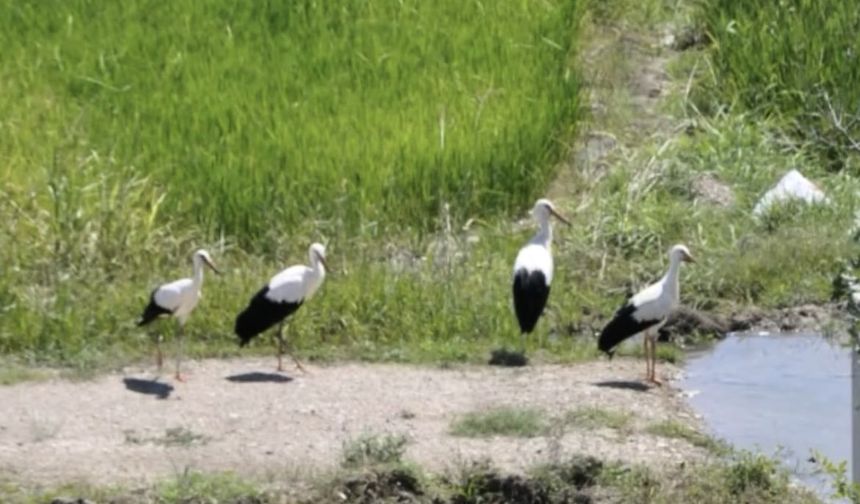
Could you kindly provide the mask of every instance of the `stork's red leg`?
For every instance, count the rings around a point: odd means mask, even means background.
[[[278,360],[277,371],[282,372],[284,371],[282,363],[282,355],[284,352],[284,346],[285,344],[282,333],[283,331],[283,321],[279,325],[278,330],[276,334],[277,342],[277,362]]]
[[[178,347],[176,360],[176,364],[175,379],[180,382],[185,382],[186,378],[180,372],[183,353],[183,348],[184,324],[181,320],[179,323],[179,329],[177,333],[177,347]]]
[[[283,341],[286,348],[287,353],[288,353],[296,365],[297,369],[306,374],[307,372],[295,356],[290,348],[289,343],[289,338]]]
[[[646,333],[643,337],[643,348],[644,358],[646,365],[646,371],[645,380],[649,382],[650,376],[650,370],[649,347],[649,340]]]
[[[650,374],[648,378],[649,382],[659,386],[663,384],[656,377],[656,336],[652,338],[649,336],[650,352],[649,359],[651,363],[650,366]]]
[[[160,344],[160,336],[156,336],[156,362],[158,370],[161,371],[163,364],[163,355]]]

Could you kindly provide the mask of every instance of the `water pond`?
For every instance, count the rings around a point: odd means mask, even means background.
[[[834,461],[849,460],[849,476],[851,451],[851,369],[849,349],[816,334],[733,334],[708,349],[694,352],[688,358],[683,376],[678,383],[687,394],[694,409],[702,416],[713,435],[729,442],[736,447],[761,452],[779,458],[800,481],[814,488],[822,495],[830,494],[828,480],[815,472],[816,466],[809,461],[813,449]]]

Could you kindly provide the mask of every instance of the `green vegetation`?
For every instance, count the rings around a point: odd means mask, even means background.
[[[600,485],[613,488],[620,494],[617,502],[650,502],[655,503],[694,502],[708,504],[743,502],[753,504],[778,503],[809,504],[822,502],[810,492],[799,488],[790,481],[788,472],[779,466],[777,461],[763,456],[740,452],[730,460],[706,465],[696,464],[685,465],[661,474],[645,467],[607,466],[603,471],[599,480]]]
[[[506,340],[512,327],[507,288],[510,255],[523,237],[498,226],[527,207],[543,191],[575,128],[579,87],[572,61],[578,30],[578,3],[573,0],[485,5],[480,2],[348,2],[334,7],[314,2],[237,6],[215,0],[154,6],[142,1],[108,7],[89,2],[0,2],[0,65],[3,165],[0,169],[0,265],[0,353],[13,355],[21,365],[58,364],[89,370],[120,365],[148,354],[152,335],[131,326],[156,283],[188,275],[188,257],[195,248],[207,246],[228,274],[206,281],[205,298],[188,327],[191,356],[235,355],[231,320],[260,284],[285,265],[303,260],[311,240],[327,241],[336,271],[318,300],[296,318],[298,352],[312,357],[387,360],[483,360],[497,337]],[[459,230],[467,218],[478,218],[482,243],[468,252],[460,241],[450,248],[436,239],[438,230]]]
[[[389,224],[428,225],[443,201],[457,200],[460,215],[483,215],[519,208],[533,200],[548,180],[562,140],[569,135],[577,107],[577,80],[567,64],[576,35],[576,1],[485,4],[478,2],[368,2],[353,0],[336,5],[308,2],[233,5],[219,0],[154,5],[143,1],[106,6],[90,2],[3,2],[0,40],[5,48],[0,67],[4,88],[4,169],[13,199],[20,205],[36,190],[34,204],[51,211],[69,179],[83,179],[85,185],[149,177],[148,204],[135,209],[162,220],[241,238],[245,248],[272,251],[261,239],[268,233],[291,233],[304,218],[330,222],[322,232],[350,236],[366,226],[387,228]],[[98,224],[116,223],[106,215]]]
[[[682,439],[695,446],[708,449],[713,452],[725,452],[727,447],[726,444],[709,436],[689,427],[682,423],[672,420],[656,423],[649,425],[645,428],[645,432],[661,437]]]
[[[853,0],[824,0],[820,1],[792,0],[777,2],[766,0],[710,0],[701,3],[700,20],[714,42],[714,48],[709,52],[712,77],[703,79],[706,92],[723,104],[743,106],[762,116],[778,118],[787,130],[797,134],[801,140],[812,142],[825,157],[831,168],[847,168],[855,176],[860,173],[860,92],[856,84],[860,79],[860,40],[855,35],[860,24],[860,14]]]
[[[520,437],[534,437],[545,433],[548,427],[545,413],[536,409],[513,407],[501,407],[482,411],[468,413],[455,420],[451,425],[451,435],[470,437],[488,437],[497,436]]]
[[[594,429],[606,428],[620,430],[629,428],[633,416],[628,412],[604,409],[595,407],[587,407],[567,412],[564,418],[564,422],[581,428]]]
[[[0,385],[8,385],[24,381],[39,381],[46,380],[54,374],[45,370],[28,367],[12,363],[0,363]]]
[[[262,283],[284,266],[303,261],[310,241],[326,241],[333,269],[318,297],[301,309],[290,323],[292,346],[301,358],[413,362],[485,362],[492,349],[517,346],[518,333],[510,305],[510,267],[517,250],[533,231],[514,224],[561,167],[563,172],[550,189],[575,224],[556,232],[556,271],[549,308],[527,344],[531,362],[569,362],[597,357],[593,338],[628,293],[661,276],[670,244],[685,241],[700,261],[682,272],[682,300],[690,306],[720,312],[748,306],[775,307],[830,301],[833,277],[859,250],[846,234],[857,208],[858,181],[820,161],[818,144],[784,134],[788,120],[755,108],[704,107],[704,103],[739,103],[729,70],[709,71],[730,47],[717,34],[715,46],[675,56],[658,47],[630,50],[630,41],[669,21],[681,25],[738,10],[726,2],[555,0],[541,3],[349,2],[336,8],[300,1],[281,6],[227,5],[213,0],[148,7],[140,3],[104,7],[89,3],[1,3],[0,53],[2,185],[0,192],[0,351],[17,367],[65,366],[81,376],[148,358],[155,332],[167,333],[165,350],[172,352],[172,321],[141,331],[132,325],[155,284],[189,274],[189,254],[206,246],[226,274],[206,277],[204,298],[186,328],[189,357],[239,355],[232,333],[233,318]],[[832,201],[828,207],[779,210],[757,220],[749,214],[756,200],[789,168],[797,166],[820,184]],[[561,163],[579,125],[580,67],[596,100],[586,126],[613,139],[614,147],[595,167]],[[671,55],[671,83],[650,119],[636,107],[642,58]],[[710,204],[697,187],[708,176],[729,188],[734,204]],[[264,335],[244,352],[271,353],[273,342]],[[679,361],[679,350],[661,344],[660,359]],[[14,372],[5,381],[26,378]]]
[[[815,496],[790,483],[787,473],[774,460],[742,452],[729,461],[707,464],[686,464],[673,469],[657,470],[645,466],[608,463],[586,456],[575,456],[560,463],[535,467],[526,476],[505,474],[486,463],[467,464],[449,474],[441,476],[426,475],[416,468],[401,464],[372,464],[341,470],[309,486],[297,485],[295,481],[280,483],[276,480],[264,485],[228,473],[216,474],[186,473],[148,488],[132,491],[118,487],[110,488],[70,485],[26,495],[20,487],[0,484],[0,498],[11,504],[33,504],[47,502],[58,496],[95,499],[99,502],[123,502],[131,504],[229,503],[233,504],[316,503],[393,503],[397,502],[474,504],[490,502],[533,502],[545,504],[558,504],[572,502],[655,503],[694,502],[706,504],[726,504],[740,502],[751,504],[821,504]]]
[[[385,464],[400,463],[409,439],[402,435],[385,435],[381,436],[368,434],[344,444],[342,466],[347,467],[354,467],[378,464]]]
[[[158,485],[155,490],[155,502],[167,504],[178,504],[190,502],[263,502],[264,494],[258,490],[258,486],[231,473],[211,474],[192,472],[187,472],[178,477]]]
[[[833,492],[832,493],[833,498],[840,501],[846,501],[855,504],[860,503],[860,484],[853,482],[848,472],[848,462],[844,460],[837,463],[830,460],[820,453],[815,452],[813,457],[817,462],[822,473],[830,479]]]

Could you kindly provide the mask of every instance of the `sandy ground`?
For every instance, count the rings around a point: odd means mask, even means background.
[[[644,365],[638,360],[601,361],[569,366],[532,366],[520,369],[479,367],[444,369],[398,365],[348,364],[308,368],[309,374],[272,372],[272,358],[188,362],[189,382],[176,384],[167,373],[159,378],[144,369],[130,369],[82,383],[59,380],[0,387],[0,476],[23,483],[42,484],[69,482],[144,484],[188,470],[233,471],[246,476],[262,477],[324,470],[338,465],[344,443],[366,433],[401,433],[410,438],[406,457],[430,470],[443,471],[472,460],[489,458],[501,468],[516,471],[574,453],[592,454],[607,459],[665,464],[701,457],[705,453],[681,440],[655,437],[641,432],[647,423],[671,419],[696,426],[697,420],[673,387],[645,388],[640,383]],[[632,432],[623,434],[610,429],[583,430],[574,426],[548,437],[471,439],[450,436],[450,423],[462,413],[504,405],[520,405],[543,409],[551,416],[588,405],[635,414]],[[678,373],[677,368],[662,365],[657,369],[665,378]]]

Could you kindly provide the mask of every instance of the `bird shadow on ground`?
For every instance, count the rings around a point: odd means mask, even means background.
[[[647,392],[651,387],[639,381],[615,380],[610,380],[598,382],[592,384],[598,387],[611,388],[629,390],[640,392]]]
[[[262,372],[250,372],[227,376],[225,379],[231,382],[238,383],[286,383],[294,380],[292,378],[283,374]]]
[[[160,399],[167,399],[174,389],[173,385],[159,382],[155,380],[147,380],[132,378],[124,378],[123,381],[126,388],[130,391],[142,394],[155,396]]]
[[[501,349],[492,350],[490,359],[488,363],[489,365],[506,367],[520,367],[528,365],[528,359],[523,352],[519,351],[509,350],[505,348],[499,348]]]

